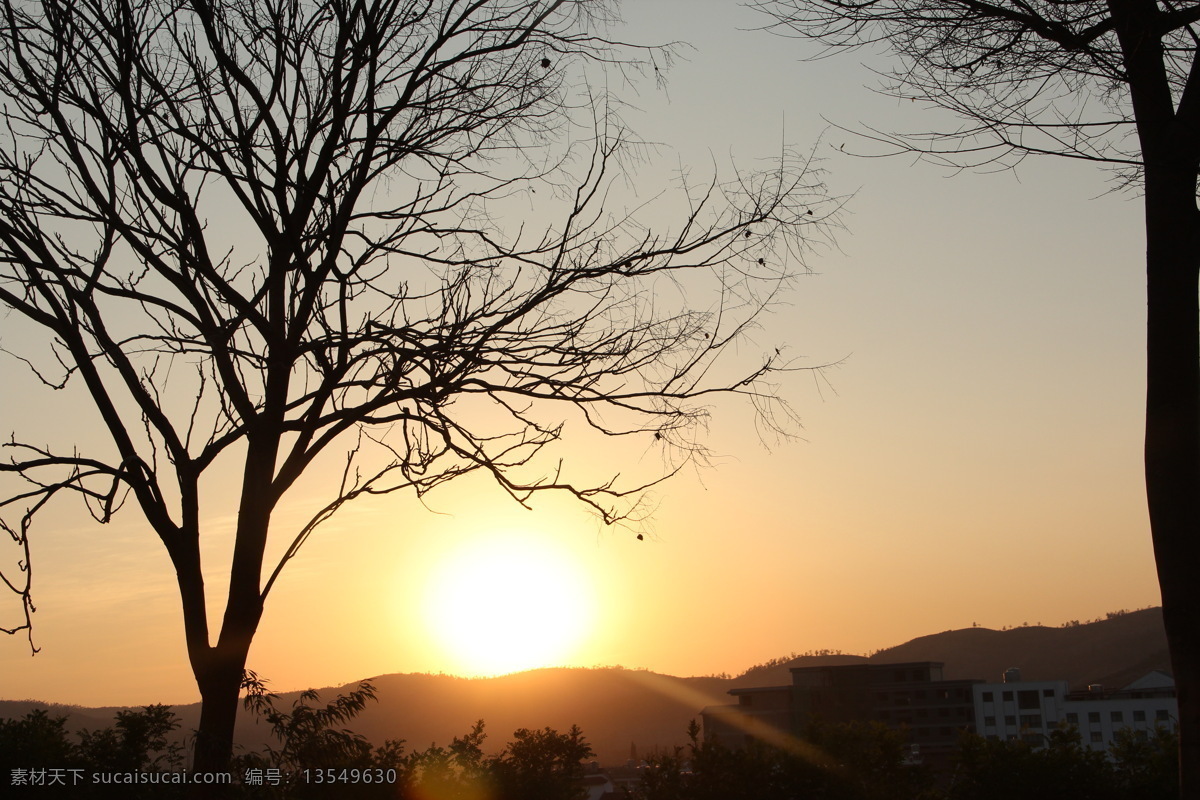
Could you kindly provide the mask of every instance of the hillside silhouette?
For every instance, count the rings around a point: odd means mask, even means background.
[[[686,744],[686,726],[704,706],[729,703],[729,688],[790,684],[790,667],[854,663],[934,660],[944,662],[946,677],[998,680],[1007,667],[1020,667],[1024,680],[1066,679],[1074,690],[1095,682],[1120,687],[1153,669],[1170,670],[1160,608],[1110,615],[1109,619],[1064,627],[1023,626],[1001,631],[975,627],[923,636],[866,657],[826,652],[784,657],[750,668],[737,677],[678,677],[616,667],[541,669],[494,678],[472,679],[430,674],[390,674],[372,677],[380,701],[369,705],[350,727],[377,744],[388,738],[403,738],[410,748],[423,749],[433,743],[447,745],[453,737],[467,733],[476,720],[485,719],[490,749],[499,750],[517,728],[552,727],[562,731],[578,723],[603,765],[618,764],[630,758],[633,745],[639,758]],[[51,712],[67,716],[69,729],[96,729],[109,725],[117,708],[85,708],[51,705]],[[268,728],[244,713],[238,719],[237,742],[251,751],[267,742]],[[0,718],[16,717],[48,704],[29,701],[0,701]],[[175,707],[187,731],[198,723],[199,704]],[[323,702],[355,687],[351,685],[320,689]],[[288,708],[299,692],[281,693],[278,708]]]
[[[1000,631],[983,628],[971,628],[924,636],[877,653],[870,659],[875,662],[937,660],[945,662],[945,674],[948,679],[981,677],[993,681],[1000,680],[1004,669],[1018,666],[1023,680],[1066,679],[1072,689],[1082,689],[1091,684],[1124,686],[1153,669],[1171,670],[1161,609],[1157,607],[1115,614],[1104,620],[1065,627],[1023,626]]]
[[[922,661],[943,661],[946,679],[981,679],[998,682],[1007,668],[1018,667],[1024,680],[1067,680],[1071,689],[1084,689],[1090,684],[1124,686],[1153,669],[1171,672],[1161,608],[1155,607],[1140,610],[1116,612],[1101,620],[1058,627],[1024,625],[1003,630],[973,627],[923,636],[876,652],[869,657],[837,654],[778,659],[766,665],[755,666],[733,681],[738,686],[769,686],[790,683],[789,668],[869,662],[874,663]]]

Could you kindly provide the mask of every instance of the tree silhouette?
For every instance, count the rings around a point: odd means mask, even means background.
[[[508,800],[581,800],[588,796],[583,784],[585,772],[584,761],[594,755],[579,726],[573,725],[567,733],[560,734],[557,730],[547,727],[540,730],[518,729],[503,752],[491,760],[490,768],[498,789],[497,795]]]
[[[630,795],[637,800],[790,800],[794,798],[829,798],[833,800],[899,800],[942,797],[933,787],[932,775],[926,766],[905,763],[910,752],[905,731],[892,730],[877,722],[828,723],[814,718],[791,746],[779,747],[760,739],[752,739],[743,746],[731,748],[712,740],[701,740],[699,725],[692,721],[687,732],[692,744],[673,753],[652,758]]]
[[[67,716],[50,716],[46,709],[34,709],[19,719],[0,719],[0,784],[16,787],[35,787],[49,796],[104,800],[120,798],[164,800],[184,796],[184,786],[172,783],[167,775],[161,782],[141,784],[120,782],[116,776],[137,772],[176,773],[184,766],[183,747],[174,734],[180,722],[169,706],[151,705],[138,710],[117,711],[113,726],[94,730],[81,730],[70,736],[66,728]],[[101,780],[92,780],[97,773],[106,776]]]
[[[47,386],[81,385],[96,412],[55,425],[64,442],[43,446],[14,435],[0,470],[14,480],[0,505],[20,563],[4,579],[25,606],[19,630],[30,624],[29,525],[50,500],[73,493],[103,523],[129,502],[140,510],[171,558],[181,599],[188,656],[203,701],[194,768],[218,770],[229,762],[239,684],[266,599],[283,568],[320,524],[354,498],[406,490],[421,494],[469,473],[484,473],[520,504],[539,491],[567,493],[611,523],[637,514],[642,491],[704,453],[696,438],[714,393],[746,396],[767,426],[788,426],[787,408],[774,400],[772,377],[795,366],[773,351],[747,368],[720,359],[777,297],[809,241],[833,211],[805,157],[786,151],[768,171],[695,185],[681,180],[674,221],[651,228],[609,194],[628,165],[632,142],[599,78],[658,71],[670,51],[627,46],[604,37],[612,9],[599,0],[44,0],[0,4],[0,298],[5,314],[41,338],[4,343]],[[553,450],[568,421],[607,435],[641,436],[667,453],[662,472],[639,483],[580,478]],[[218,629],[208,620],[201,542],[219,503],[201,488],[216,473],[240,475],[227,598]],[[283,527],[275,513],[303,474],[323,458],[342,467],[322,507],[299,528]],[[103,430],[107,443],[82,451],[71,428]],[[265,561],[269,539],[288,543],[277,563]]]
[[[950,110],[968,122],[955,131],[897,135],[871,130],[864,134],[899,152],[912,152],[955,167],[1013,165],[1030,154],[1051,154],[1107,164],[1142,195],[1146,225],[1148,306],[1145,471],[1149,512],[1165,623],[1179,696],[1182,793],[1200,798],[1200,592],[1195,591],[1195,571],[1200,565],[1200,356],[1197,296],[1200,261],[1200,214],[1197,209],[1197,171],[1200,166],[1200,29],[1200,4],[1148,0],[868,0],[762,0],[753,4],[773,17],[778,32],[812,39],[833,50],[882,43],[902,64],[885,76],[885,92]]]

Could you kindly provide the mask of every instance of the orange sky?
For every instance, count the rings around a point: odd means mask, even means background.
[[[563,641],[545,643],[544,663],[641,667],[676,674],[733,673],[772,657],[821,647],[861,653],[948,628],[1060,622],[1158,603],[1140,475],[1144,306],[1139,205],[1135,197],[1106,194],[1105,175],[1087,165],[1030,161],[1017,174],[947,176],[936,168],[906,161],[853,159],[838,151],[844,135],[828,131],[820,148],[833,192],[853,195],[836,246],[818,253],[784,309],[744,348],[747,359],[782,341],[815,364],[842,362],[823,377],[800,373],[780,388],[804,419],[803,440],[762,446],[747,408],[731,401],[716,405],[708,444],[720,455],[715,469],[684,474],[658,492],[659,508],[642,542],[631,531],[602,529],[577,507],[549,498],[527,513],[475,479],[430,496],[428,507],[401,496],[357,503],[322,530],[286,573],[271,599],[248,665],[281,690],[336,684],[390,671],[490,672],[498,668],[431,634],[429,608],[470,565],[453,559],[503,543],[532,565],[519,594],[482,584],[472,600],[479,616],[499,628],[512,618],[540,617]],[[102,528],[64,506],[36,528],[38,657],[19,639],[0,639],[0,696],[86,704],[182,703],[198,698],[186,661],[170,565],[161,547],[131,512]],[[643,86],[630,119],[645,138],[665,142],[699,172],[732,156],[748,162],[777,151],[780,139],[814,143],[829,120],[888,128],[932,128],[937,118],[870,93],[854,57],[799,64],[799,44],[737,29],[755,25],[753,15],[728,3],[642,0],[625,8],[631,39],[690,41],[697,49],[673,71],[666,94]],[[0,391],[4,419],[49,436],[55,414],[78,415],[78,397]],[[619,471],[637,470],[646,452],[569,438],[575,457]],[[210,582],[219,583],[231,517],[209,517]],[[554,579],[542,589],[546,605],[571,607],[566,617],[538,607],[538,570]],[[666,178],[651,166],[638,172],[641,183]],[[2,319],[0,338],[22,335],[9,319]]]

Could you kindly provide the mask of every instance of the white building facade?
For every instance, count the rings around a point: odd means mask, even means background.
[[[1117,732],[1124,728],[1132,729],[1135,736],[1146,737],[1158,727],[1176,728],[1177,722],[1177,705],[1173,680],[1164,672],[1154,671],[1118,691],[1105,691],[1103,687],[1093,686],[1083,692],[1070,692],[1066,681],[1021,681],[1016,670],[1008,670],[1005,682],[976,684],[973,688],[976,732],[987,739],[1022,739],[1035,746],[1044,744],[1049,733],[1062,724],[1079,729],[1083,745],[1094,750],[1108,750]]]

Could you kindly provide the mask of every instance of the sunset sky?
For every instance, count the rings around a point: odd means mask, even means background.
[[[728,0],[639,0],[625,4],[623,38],[644,44],[678,40],[694,46],[672,70],[665,91],[641,84],[626,118],[643,138],[665,146],[634,182],[665,179],[660,164],[686,164],[697,174],[778,154],[781,140],[817,149],[831,193],[848,197],[834,245],[819,246],[787,302],[743,348],[750,361],[779,343],[826,372],[794,374],[780,389],[804,421],[796,442],[760,441],[750,409],[732,400],[716,403],[707,443],[718,455],[715,468],[687,471],[656,492],[657,511],[638,541],[633,530],[605,529],[572,503],[548,497],[526,512],[482,480],[470,479],[430,495],[424,506],[408,496],[358,501],[321,530],[288,568],[271,598],[248,665],[280,690],[336,685],[392,671],[486,674],[546,665],[624,665],[680,675],[734,672],[788,652],[828,648],[859,654],[950,628],[1065,622],[1158,603],[1141,474],[1145,303],[1140,202],[1134,194],[1109,193],[1111,176],[1091,165],[1052,159],[1028,161],[1015,172],[957,174],[907,158],[865,159],[842,152],[863,148],[830,124],[913,131],[955,126],[953,119],[872,93],[876,79],[859,61],[885,65],[869,51],[803,63],[812,46],[749,30],[764,20]],[[199,697],[187,662],[172,568],[161,545],[130,509],[109,526],[97,527],[72,504],[61,504],[34,529],[36,658],[22,637],[0,638],[0,697],[96,705],[193,702]],[[0,420],[51,434],[73,400],[45,391],[22,395],[0,388]],[[578,439],[578,457],[620,473],[653,456]],[[229,510],[208,518],[210,592],[216,594],[232,521]],[[22,331],[0,317],[0,345]],[[18,609],[0,594],[1,621],[10,622]],[[281,512],[300,520],[304,503]]]

